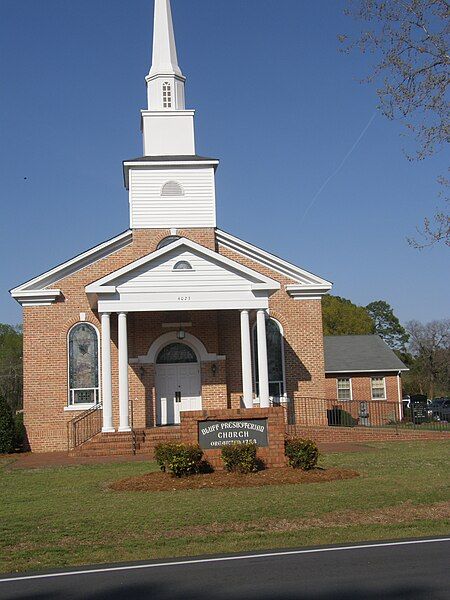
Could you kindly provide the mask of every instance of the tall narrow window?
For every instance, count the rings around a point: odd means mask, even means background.
[[[337,395],[339,400],[351,400],[352,398],[351,382],[350,378],[337,378]]]
[[[283,335],[280,324],[270,317],[266,322],[267,353],[268,359],[269,395],[273,398],[279,398],[284,396],[285,392],[285,387]],[[255,325],[253,332],[254,352],[254,370],[257,394],[259,395],[257,340],[257,329]]]
[[[167,82],[164,82],[162,87],[163,99],[163,108],[171,108],[172,106],[172,95],[171,84]]]
[[[385,378],[383,377],[372,377],[371,380],[372,399],[375,400],[382,399],[386,399],[386,395]]]
[[[88,323],[78,323],[70,330],[68,338],[69,368],[69,405],[73,406],[86,405],[93,405],[99,403],[99,371],[98,362],[99,358],[98,347],[98,334],[96,329]]]

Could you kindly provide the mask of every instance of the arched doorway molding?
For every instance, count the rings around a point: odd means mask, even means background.
[[[159,352],[167,345],[172,342],[180,342],[190,347],[195,353],[200,363],[201,362],[212,362],[225,359],[225,357],[220,355],[209,353],[204,345],[199,339],[189,332],[185,332],[185,336],[181,341],[178,337],[179,332],[175,330],[163,334],[152,343],[146,355],[140,356],[136,359],[131,359],[129,363],[148,364],[155,364]]]

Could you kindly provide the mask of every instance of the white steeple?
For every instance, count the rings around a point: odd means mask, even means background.
[[[155,0],[152,65],[149,73],[146,78],[148,94],[148,110],[185,110],[185,98],[184,91],[185,79],[178,64],[177,53],[172,18],[170,0]]]
[[[185,109],[185,79],[178,64],[177,53],[172,18],[170,0],[155,0],[154,17],[153,48],[152,66],[146,78],[148,102],[148,110],[142,111],[142,126],[144,137],[144,155],[149,156],[195,155],[194,125],[193,121],[194,111]]]
[[[125,187],[129,190],[130,224],[131,229],[165,229],[169,231],[192,228],[215,228],[216,223],[215,171],[219,160],[196,156],[194,130],[194,110],[185,110],[184,93],[185,80],[178,63],[171,11],[170,0],[155,0],[153,52],[152,66],[147,78],[149,108],[141,111],[144,146],[144,156],[124,162],[124,175]]]
[[[171,11],[170,0],[155,0],[154,26],[153,43],[153,60],[150,72],[149,77],[160,74],[170,74],[182,76],[182,73],[178,64],[177,53]]]

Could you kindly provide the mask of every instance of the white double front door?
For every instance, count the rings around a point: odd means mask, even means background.
[[[200,363],[183,363],[181,364],[156,364],[156,373],[157,415],[157,425],[171,425],[180,423],[180,412],[185,411],[202,410],[201,393],[201,384]]]

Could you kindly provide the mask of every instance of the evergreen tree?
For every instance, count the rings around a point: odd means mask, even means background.
[[[322,303],[322,310],[324,335],[354,335],[373,334],[375,331],[374,324],[371,317],[365,308],[354,304],[349,300],[338,296],[324,295]]]
[[[392,307],[385,301],[380,300],[372,302],[366,306],[366,310],[371,317],[374,323],[376,333],[389,345],[391,349],[398,351],[400,353],[404,353],[409,339],[409,335],[401,324],[399,320],[394,314]]]
[[[0,454],[5,454],[13,452],[14,448],[15,428],[12,411],[10,406],[2,395],[0,395]]]
[[[5,324],[0,323],[0,393],[8,402],[14,414],[18,409],[22,408],[22,364],[23,344],[22,327]]]

